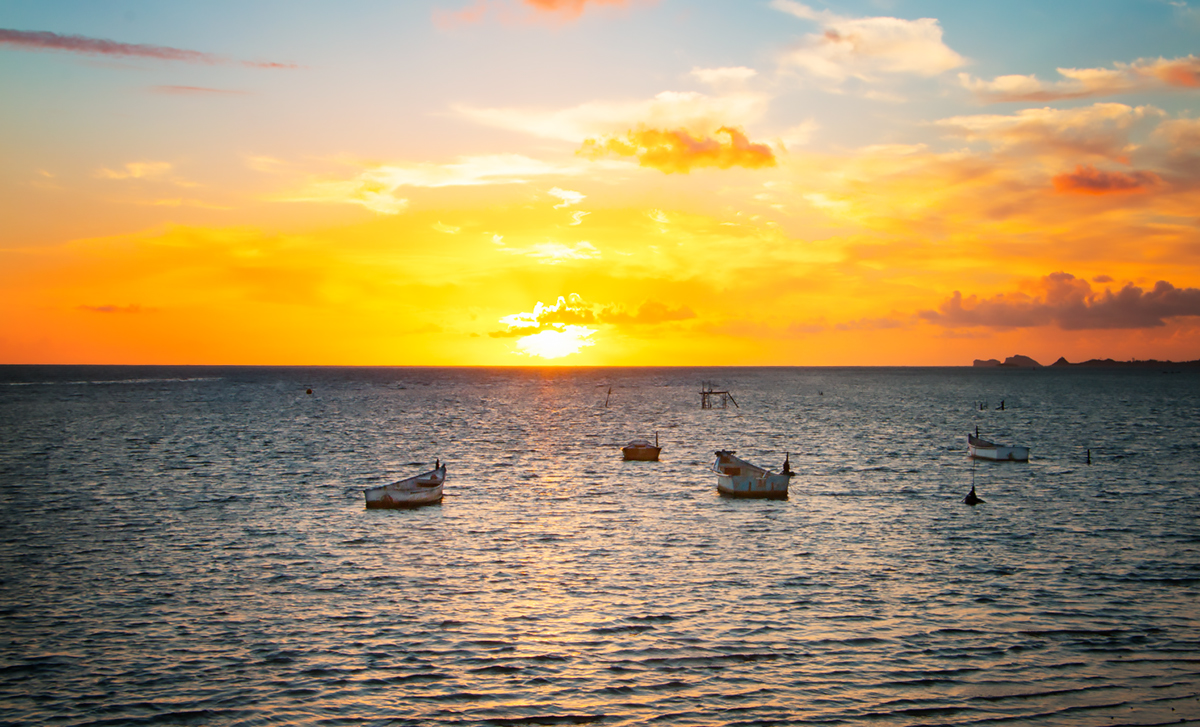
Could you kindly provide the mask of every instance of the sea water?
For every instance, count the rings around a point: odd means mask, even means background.
[[[213,724],[244,725],[602,724],[607,725],[1152,725],[1200,722],[1200,376],[1191,371],[927,368],[682,368],[636,369],[2,367],[0,371],[0,723],[19,725]],[[795,474],[787,501],[720,498],[709,466],[718,448],[778,471],[787,457]],[[361,490],[427,470],[438,459],[449,467],[443,503],[413,510],[366,510]],[[972,462],[966,455],[966,433],[1032,448],[1029,463]],[[631,439],[659,437],[661,462],[623,462],[619,448]],[[701,409],[704,385],[732,392],[726,408]],[[985,503],[962,504],[972,484]]]

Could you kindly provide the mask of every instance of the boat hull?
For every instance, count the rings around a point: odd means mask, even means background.
[[[434,470],[390,484],[363,490],[367,509],[404,509],[439,503],[443,498],[443,491],[446,469],[443,465]]]
[[[661,448],[657,447],[622,447],[623,459],[627,461],[658,461]]]
[[[788,478],[782,475],[775,475],[769,478],[761,478],[757,479],[733,477],[728,478],[718,477],[717,491],[723,496],[738,498],[767,499],[788,499]],[[775,478],[783,478],[782,482],[776,480]]]

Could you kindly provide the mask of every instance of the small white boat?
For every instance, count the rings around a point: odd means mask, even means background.
[[[1004,461],[1027,462],[1029,458],[1029,448],[1022,446],[1011,446],[999,445],[973,435],[967,434],[969,456],[973,458],[996,461]]]
[[[786,499],[788,495],[788,487],[792,472],[789,459],[786,455],[782,473],[775,473],[736,457],[734,451],[718,450],[712,468],[718,477],[718,491],[723,495],[738,497]]]
[[[408,508],[440,502],[443,497],[443,486],[446,475],[446,466],[439,461],[433,470],[385,485],[364,489],[367,508]]]
[[[658,438],[656,432],[654,445],[644,439],[634,439],[622,448],[623,459],[629,461],[658,461],[662,447],[658,446]]]

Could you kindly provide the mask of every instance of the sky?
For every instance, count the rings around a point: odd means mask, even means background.
[[[520,366],[966,366],[978,358],[1200,360],[1200,3],[1195,0],[928,1],[672,0],[484,0],[155,2],[8,0],[0,15],[0,363]]]

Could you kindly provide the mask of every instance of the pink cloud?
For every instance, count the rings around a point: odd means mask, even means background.
[[[1145,192],[1162,184],[1162,179],[1152,172],[1136,171],[1129,173],[1099,170],[1091,165],[1078,165],[1073,172],[1056,175],[1052,180],[1055,189],[1062,193],[1076,193],[1096,195]]]
[[[497,16],[501,21],[506,23],[545,19],[569,21],[579,18],[585,11],[588,6],[605,6],[622,7],[631,4],[633,0],[474,0],[471,4],[458,11],[434,10],[434,23],[440,27],[448,28],[460,25],[479,23],[486,19],[489,14]],[[526,11],[523,15],[521,9]]]
[[[139,304],[133,304],[126,306],[121,306],[110,304],[97,306],[83,305],[78,306],[80,310],[98,313],[119,313],[132,314],[141,313],[150,309],[143,309]]]
[[[1115,293],[1106,288],[1103,292],[1095,292],[1087,281],[1064,272],[1057,272],[1043,278],[1036,286],[1034,295],[1019,292],[1002,294],[984,300],[972,295],[965,298],[958,290],[935,311],[920,311],[919,317],[934,324],[950,328],[977,327],[1004,329],[1055,326],[1064,330],[1144,329],[1165,326],[1165,319],[1188,316],[1200,316],[1200,289],[1192,288],[1180,289],[1165,281],[1158,281],[1150,292],[1129,283]]]
[[[213,65],[233,62],[249,67],[277,69],[282,68],[296,68],[296,64],[271,62],[231,61],[219,55],[198,51],[143,44],[133,44],[75,35],[62,35],[45,31],[23,31],[8,29],[0,29],[0,43],[21,49],[34,50],[57,50],[85,54],[124,57],[137,57]]]

